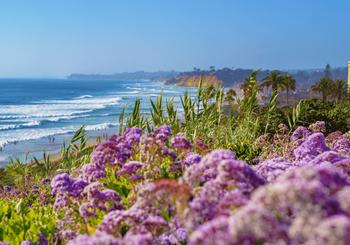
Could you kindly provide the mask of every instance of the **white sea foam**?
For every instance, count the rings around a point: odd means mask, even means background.
[[[17,142],[32,140],[43,138],[56,135],[73,133],[78,130],[79,126],[66,126],[68,127],[54,128],[35,128],[21,129],[9,131],[3,132],[5,133],[0,134],[0,148],[4,147],[5,145]],[[85,128],[87,131],[104,130],[118,125],[118,123],[102,123],[100,124],[87,125]]]
[[[0,131],[4,130],[15,129],[17,125],[7,124],[5,125],[0,125]]]
[[[0,119],[23,119],[40,118],[45,119],[56,118],[52,120],[59,120],[60,118],[64,118],[83,114],[87,114],[93,111],[98,109],[102,109],[112,105],[117,105],[121,99],[120,97],[102,97],[100,98],[88,98],[69,100],[52,100],[42,101],[34,104],[14,105],[5,105],[0,107]]]
[[[84,95],[77,97],[77,99],[91,98],[94,96],[91,95]]]
[[[39,121],[30,121],[30,122],[22,124],[22,126],[30,126],[28,127],[34,126],[38,126],[42,123]]]
[[[91,125],[87,125],[85,128],[86,130],[91,131],[99,130],[103,130],[113,127],[120,125],[117,123],[103,123],[101,124]]]
[[[21,124],[10,124],[0,125],[0,131],[2,131],[14,129],[26,128],[31,127],[38,126],[42,123],[39,121],[31,121]]]

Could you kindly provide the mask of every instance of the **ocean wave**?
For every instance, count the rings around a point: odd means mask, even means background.
[[[15,129],[26,128],[38,126],[42,123],[39,121],[31,121],[26,123],[20,124],[12,124],[0,125],[0,131],[10,130]]]
[[[18,126],[16,125],[11,125],[5,124],[7,125],[0,125],[0,131],[14,129]]]
[[[55,128],[50,128],[26,129],[25,132],[21,130],[17,131],[17,130],[10,131],[1,134],[0,139],[0,148],[12,143],[38,139],[56,135],[69,134],[76,132],[79,128],[79,126],[67,126],[69,127]],[[117,123],[102,123],[100,124],[86,125],[85,129],[88,131],[94,131],[103,130],[114,127],[120,125]]]
[[[21,125],[27,127],[28,126],[29,127],[34,126],[38,126],[42,123],[39,121],[33,121],[26,123],[25,123]]]
[[[120,97],[115,96],[111,97],[91,98],[76,99],[70,100],[50,100],[38,102],[33,104],[13,105],[7,105],[1,106],[0,111],[0,119],[33,119],[40,118],[45,119],[61,117],[66,117],[78,115],[83,114],[87,114],[99,109],[103,109],[109,106],[118,105],[122,98]]]
[[[90,95],[86,94],[88,95],[83,95],[76,98],[79,99],[91,98],[94,96]]]
[[[101,124],[92,125],[88,125],[84,128],[88,131],[94,131],[103,130],[113,127],[120,125],[117,123],[103,123]]]
[[[127,92],[123,92],[123,93],[130,94],[138,94],[141,92],[139,91],[134,90],[134,91]]]
[[[137,87],[132,87],[128,86],[125,88],[132,90],[143,90],[143,88]]]
[[[32,118],[35,119],[39,118],[44,118],[61,117],[65,117],[83,114],[88,113],[94,111],[92,110],[82,110],[82,111],[60,112],[62,113],[55,112],[57,113],[38,113],[34,115],[26,114],[19,114],[13,115],[15,114],[9,115],[0,115],[0,120],[13,120],[28,119]]]

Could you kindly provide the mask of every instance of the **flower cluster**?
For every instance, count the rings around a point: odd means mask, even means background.
[[[147,134],[142,134],[140,130],[129,129],[119,137],[114,137],[96,147],[90,163],[80,168],[77,175],[60,174],[54,177],[51,184],[57,208],[68,207],[66,219],[74,215],[74,206],[78,210],[79,216],[95,229],[86,230],[73,229],[72,226],[60,228],[59,234],[71,244],[161,244],[168,245],[177,244],[204,245],[221,244],[225,245],[246,244],[347,244],[350,238],[350,156],[350,140],[347,135],[338,132],[326,136],[324,123],[318,122],[308,128],[300,127],[290,134],[285,126],[280,125],[277,134],[271,137],[265,135],[258,140],[256,146],[272,152],[257,160],[255,167],[237,159],[234,153],[229,150],[214,150],[210,152],[199,139],[192,143],[181,133],[173,136],[169,127],[164,125]],[[125,187],[116,186],[119,180],[126,181],[131,188],[125,191]],[[102,213],[97,223],[89,223],[90,218]],[[112,178],[118,181],[112,183],[107,181]],[[109,190],[106,186],[115,188]]]

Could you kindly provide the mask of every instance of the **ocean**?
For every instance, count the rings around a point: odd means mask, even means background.
[[[85,125],[90,137],[117,132],[119,114],[124,107],[130,113],[136,98],[141,98],[141,110],[147,114],[150,108],[150,99],[155,99],[161,92],[165,98],[174,98],[176,105],[180,103],[180,97],[185,91],[194,92],[195,88],[180,87],[151,81],[128,81],[94,80],[45,79],[44,79],[0,79],[0,165],[5,163],[11,158],[18,158],[22,161],[26,158],[41,157],[44,151],[51,153],[58,153],[63,142],[68,140],[81,125]]]

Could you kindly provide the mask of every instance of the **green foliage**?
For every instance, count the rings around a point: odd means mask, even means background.
[[[267,88],[271,87],[272,91],[277,94],[278,90],[284,90],[286,87],[286,80],[284,76],[278,72],[277,71],[273,71],[269,73],[267,77],[263,79],[263,81],[261,85],[261,87],[267,87]]]
[[[297,123],[299,123],[302,110],[303,100],[302,100],[294,107],[293,108],[291,114],[287,114],[287,118],[288,124],[290,131],[291,132],[296,127]]]
[[[68,145],[64,144],[61,150],[61,158],[59,166],[60,169],[68,170],[68,171],[84,164],[88,163],[90,159],[90,154],[92,150],[88,145],[87,137],[85,129],[85,127],[83,126],[77,130],[73,136],[69,144]]]
[[[7,184],[15,186],[22,190],[26,190],[30,185],[32,181],[30,180],[32,180],[31,176],[33,172],[30,166],[24,162],[23,162],[18,158],[14,159],[10,159],[9,163],[5,166],[6,170],[5,170],[7,178],[1,181],[9,182]],[[5,184],[7,183],[2,183]]]
[[[321,120],[326,122],[327,131],[330,132],[337,131],[335,130],[348,131],[349,129],[349,123],[348,121],[350,117],[350,107],[349,102],[343,102],[339,103],[332,101],[322,101],[314,99],[310,100],[305,100],[304,102],[299,116],[300,120],[300,124],[304,125],[308,125],[316,121]]]
[[[133,110],[132,114],[128,117],[126,122],[126,126],[130,128],[132,127],[136,127],[144,129],[149,127],[147,119],[141,114],[140,107],[140,103],[141,103],[140,99],[136,99]]]
[[[50,206],[43,206],[37,205],[29,207],[29,205],[25,199],[20,199],[17,203],[13,201],[0,200],[0,241],[10,242],[13,244],[20,244],[24,240],[29,240],[32,242],[37,242],[40,233],[50,240],[53,236],[56,230],[55,225],[56,221],[56,217]]]
[[[268,131],[271,124],[270,125],[271,118],[276,110],[276,106],[278,94],[274,91],[273,92],[268,105],[267,108],[267,118],[265,124],[265,129],[264,133],[266,134]]]
[[[33,157],[33,167],[32,165],[33,171],[34,173],[42,178],[46,177],[51,175],[55,169],[54,167],[55,167],[53,163],[51,162],[50,155],[48,154],[44,151],[42,160],[39,160],[35,157]]]
[[[123,176],[119,176],[114,173],[116,172],[111,169],[106,169],[106,177],[101,179],[100,178],[100,182],[105,183],[107,188],[111,189],[117,192],[120,196],[125,206],[128,207],[129,205],[128,196],[132,189],[133,185],[131,181],[127,178]]]

